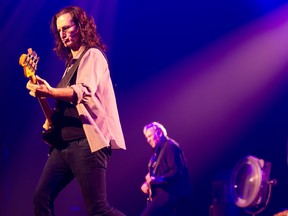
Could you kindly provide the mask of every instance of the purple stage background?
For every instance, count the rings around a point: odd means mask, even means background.
[[[132,1],[126,0],[60,1],[52,0],[48,1],[22,0],[15,1],[1,0],[0,6],[1,46],[1,60],[2,66],[0,90],[1,94],[0,185],[0,216],[33,216],[32,198],[34,189],[47,156],[48,147],[41,140],[41,133],[44,116],[37,101],[29,95],[25,87],[27,80],[23,74],[23,69],[18,64],[19,57],[30,47],[36,51],[40,57],[37,74],[55,86],[61,77],[64,67],[53,52],[53,39],[49,31],[49,22],[54,13],[66,5],[77,5],[82,7],[93,16],[103,40],[108,46],[108,55],[121,120],[127,147],[127,151],[115,151],[110,162],[108,172],[108,195],[110,203],[130,216],[139,216],[146,204],[146,196],[139,190],[146,173],[148,159],[151,151],[142,133],[143,126],[152,121],[159,121],[165,125],[169,136],[179,142],[186,154],[193,187],[193,200],[186,215],[201,216],[209,215],[209,207],[217,194],[212,182],[229,181],[231,170],[240,158],[247,155],[253,155],[272,163],[271,178],[278,179],[278,185],[274,187],[269,205],[260,216],[272,215],[283,208],[288,208],[287,193],[288,170],[287,165],[288,107],[288,4],[283,0],[244,0],[224,1],[200,0]],[[56,215],[85,216],[86,212],[78,185],[75,181],[60,194],[55,204]],[[243,211],[239,209],[240,215],[246,215]]]

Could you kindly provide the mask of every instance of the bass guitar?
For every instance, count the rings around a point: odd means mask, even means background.
[[[55,130],[52,123],[51,118],[53,112],[46,98],[44,97],[37,97],[43,112],[46,118],[46,120],[43,126],[44,130],[43,129],[42,135],[43,141],[52,147],[53,146],[59,141],[61,141],[61,137],[59,132]],[[38,56],[36,52],[31,49],[33,48],[29,48],[27,54],[22,54],[19,59],[19,63],[23,68],[25,77],[30,79],[32,83],[37,84],[38,84],[35,74],[40,57]]]

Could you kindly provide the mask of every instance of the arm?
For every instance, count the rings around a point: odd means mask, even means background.
[[[30,81],[29,80],[26,86],[27,89],[30,90],[29,94],[34,97],[37,97],[42,98],[40,97],[52,98],[72,102],[74,98],[74,91],[71,87],[61,88],[55,88],[51,87],[47,81],[43,79],[38,76],[36,76],[37,82],[39,84],[34,84]]]
[[[102,53],[98,50],[92,48],[85,53],[80,63],[78,68],[76,84],[69,87],[63,88],[55,88],[51,87],[47,81],[43,79],[38,76],[36,76],[38,84],[34,84],[29,81],[26,86],[27,89],[30,90],[29,94],[34,97],[42,97],[53,98],[57,100],[62,100],[70,102],[76,104],[90,100],[91,96],[96,92],[98,85],[102,77],[104,72],[107,71],[108,66],[105,58]]]

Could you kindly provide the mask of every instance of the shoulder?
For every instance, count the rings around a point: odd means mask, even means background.
[[[174,140],[170,138],[169,138],[166,143],[166,148],[170,150],[177,151],[181,150],[181,149],[178,143]]]
[[[105,52],[101,49],[97,47],[91,47],[86,51],[89,52],[102,55],[102,56],[106,57],[106,56]]]
[[[179,147],[179,145],[174,139],[168,138],[167,141],[168,144],[175,147]]]
[[[107,60],[106,56],[104,52],[98,48],[94,47],[90,47],[92,48],[89,48],[83,56],[83,59],[96,59],[107,62]]]

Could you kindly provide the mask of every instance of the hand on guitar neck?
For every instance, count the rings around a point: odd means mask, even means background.
[[[51,115],[52,117],[52,110],[46,98],[46,97],[40,95],[36,95],[36,90],[39,86],[39,81],[42,85],[44,83],[47,88],[51,88],[48,83],[44,80],[35,75],[35,73],[37,69],[37,65],[40,59],[36,52],[29,48],[27,54],[22,54],[19,59],[19,63],[23,68],[25,77],[30,79],[30,80],[27,84],[27,85],[32,84],[35,86],[35,90],[33,92],[32,90],[28,93],[32,96],[37,97],[43,112],[46,118],[44,125],[43,123],[43,128],[48,131],[48,130],[52,128]],[[48,143],[44,140],[46,143],[50,145],[52,143]]]
[[[19,63],[23,68],[24,72],[24,76],[30,79],[30,82],[34,84],[38,84],[38,80],[35,74],[40,57],[38,56],[36,52],[31,49],[33,48],[29,48],[27,54],[22,54],[19,59]],[[51,125],[51,117],[52,111],[48,102],[46,98],[44,97],[37,97],[46,118],[45,122],[42,127],[46,130],[48,130]],[[30,91],[29,93],[30,95],[35,97],[37,96],[34,91]]]
[[[145,178],[146,181],[149,185],[151,181],[155,180],[155,177],[150,175],[150,173],[146,173],[148,174],[145,176]]]
[[[50,95],[46,92],[49,92],[51,88],[51,86],[44,80],[37,76],[35,77],[36,83],[33,83],[34,78],[30,79],[31,80],[27,83],[26,88],[30,90],[29,94],[32,96],[37,98],[41,106],[43,112],[46,118],[44,125],[43,123],[43,127],[46,131],[47,130],[51,127],[52,123],[51,121],[52,111],[48,102],[46,98],[47,95]]]

